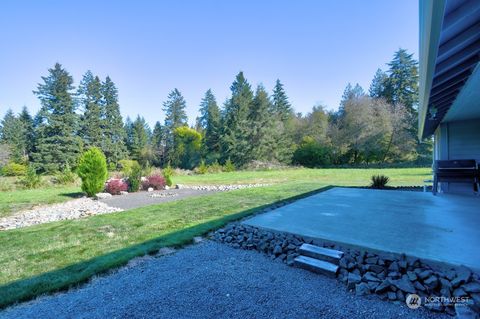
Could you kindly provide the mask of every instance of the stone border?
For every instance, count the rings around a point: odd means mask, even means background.
[[[299,254],[299,247],[304,243],[313,244],[342,251],[345,253],[339,264],[338,280],[346,284],[348,290],[353,292],[357,295],[375,294],[382,299],[400,303],[405,301],[408,294],[417,294],[422,300],[431,302],[426,307],[433,311],[444,312],[454,316],[456,312],[452,300],[446,300],[430,299],[434,297],[462,298],[463,303],[468,300],[468,308],[480,314],[480,276],[464,266],[443,268],[427,261],[401,255],[368,251],[341,246],[326,242],[320,243],[311,239],[291,234],[275,232],[235,222],[212,233],[211,238],[216,241],[227,244],[233,247],[261,252],[292,267],[293,261]]]

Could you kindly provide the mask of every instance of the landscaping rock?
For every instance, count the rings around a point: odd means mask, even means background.
[[[40,224],[62,220],[70,220],[88,217],[95,215],[112,213],[122,211],[122,209],[109,206],[102,202],[84,197],[57,204],[43,206],[33,209],[17,213],[8,217],[0,218],[0,230],[5,230],[25,227]]]
[[[367,283],[361,282],[363,283],[356,284],[355,287],[355,294],[359,296],[366,295],[370,294],[370,288]]]
[[[96,199],[104,199],[112,197],[112,194],[108,193],[97,193],[95,196]]]
[[[401,279],[392,281],[392,285],[405,292],[411,293],[415,293],[416,291],[415,287],[412,284],[408,279],[408,277],[402,277]]]
[[[353,273],[349,273],[347,279],[347,289],[349,289],[349,290],[354,288],[356,284],[360,283],[361,282],[361,278],[360,275]]]
[[[472,293],[480,293],[480,283],[476,282],[470,282],[466,284],[461,287],[467,292]]]
[[[435,289],[438,285],[438,278],[436,276],[432,275],[423,282],[424,286],[430,290],[430,291]]]

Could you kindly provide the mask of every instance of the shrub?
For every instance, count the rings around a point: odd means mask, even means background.
[[[319,143],[310,137],[305,137],[300,144],[298,148],[294,152],[292,160],[294,164],[302,165],[310,168],[329,165],[331,164],[331,160],[330,155],[331,153],[329,148]]]
[[[121,170],[124,176],[129,176],[131,173],[133,167],[140,164],[135,160],[122,159],[124,160],[120,160],[118,165]]]
[[[128,185],[124,180],[120,179],[112,179],[108,181],[105,188],[106,192],[107,192],[113,195],[119,195],[120,193],[128,190]]]
[[[90,149],[83,153],[79,161],[79,165],[77,170],[78,174],[82,180],[82,189],[87,195],[91,197],[104,189],[105,182],[107,178],[108,173],[107,169],[107,165],[105,156],[101,150],[95,147],[90,148]]]
[[[39,187],[41,184],[41,177],[37,174],[35,168],[34,170],[33,166],[29,165],[24,176],[19,180],[19,182],[24,188],[29,189],[33,189]]]
[[[0,177],[0,192],[6,192],[14,190],[14,186],[12,182],[9,179]]]
[[[224,171],[227,172],[232,172],[236,170],[235,166],[231,160],[230,161],[230,157],[229,160],[228,158],[224,165]]]
[[[77,175],[71,170],[69,165],[67,164],[65,168],[61,171],[55,175],[54,182],[57,184],[63,185],[67,185],[75,183],[77,178]]]
[[[156,174],[155,175],[151,175],[147,177],[145,181],[142,182],[142,187],[145,191],[146,190],[151,187],[152,188],[156,190],[160,190],[165,188],[166,182],[164,177],[160,175]]]
[[[142,169],[139,163],[135,161],[135,163],[131,168],[130,174],[128,176],[128,191],[131,192],[136,192],[139,190],[141,182],[142,174]]]
[[[174,171],[170,165],[170,163],[168,163],[167,168],[166,166],[163,170],[163,175],[165,179],[166,185],[170,187],[171,186],[173,185],[172,177],[174,173]]]
[[[2,171],[1,172],[3,176],[23,176],[26,174],[27,170],[27,166],[23,164],[13,163],[15,162],[9,162],[9,163],[2,167]]]
[[[207,165],[206,165],[204,160],[202,159],[199,165],[196,169],[196,173],[201,174],[206,174],[208,172],[208,168]]]
[[[385,188],[389,181],[389,177],[388,177],[384,175],[373,175],[371,178],[371,187],[377,189],[381,189]]]
[[[208,166],[208,172],[211,173],[218,173],[223,171],[223,167],[217,162],[219,161],[216,161],[214,162]]]

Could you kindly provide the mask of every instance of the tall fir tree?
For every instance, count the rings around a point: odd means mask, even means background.
[[[91,71],[87,71],[83,77],[79,87],[77,95],[78,95],[80,103],[84,111],[82,118],[80,135],[82,136],[84,143],[87,147],[93,147],[91,146],[102,148],[104,141],[103,131],[104,127],[103,119],[104,115],[102,96],[102,85],[98,76],[94,76]]]
[[[275,144],[276,148],[271,152],[275,154],[275,159],[283,163],[290,163],[293,154],[292,139],[294,127],[294,123],[295,115],[283,85],[278,78],[273,90],[272,101],[272,112],[275,116],[274,126],[275,128]]]
[[[26,160],[27,152],[27,132],[20,118],[14,114],[12,110],[8,109],[1,123],[0,128],[0,141],[4,144],[8,145],[10,153],[10,159],[18,163],[22,162]]]
[[[372,81],[369,89],[369,93],[370,97],[375,98],[380,98],[385,97],[386,92],[386,88],[388,77],[388,76],[385,72],[380,69],[377,69],[377,70]]]
[[[143,164],[147,164],[148,159],[146,155],[150,136],[150,129],[147,123],[144,118],[138,115],[134,122],[131,123],[130,132],[130,154],[132,158],[138,161]]]
[[[101,88],[103,98],[102,102],[104,111],[104,140],[102,144],[102,149],[106,155],[107,161],[111,166],[117,165],[119,160],[127,158],[127,148],[125,143],[126,137],[126,133],[120,111],[118,100],[118,91],[114,83],[109,76],[107,76]]]
[[[188,120],[185,109],[186,109],[186,103],[184,98],[178,89],[175,89],[170,92],[166,100],[163,104],[163,110],[165,113],[164,136],[165,136],[165,154],[167,162],[175,162],[175,157],[177,144],[175,140],[174,130],[179,127],[187,125]]]
[[[351,83],[348,83],[342,95],[339,108],[337,113],[335,117],[334,116],[334,121],[336,121],[344,116],[345,108],[345,104],[349,101],[360,98],[366,95],[364,90],[358,83],[354,86],[351,85]]]
[[[388,64],[389,68],[388,73],[388,78],[385,87],[385,97],[389,103],[394,105],[401,104],[405,106],[410,114],[415,115],[416,113],[416,106],[418,103],[418,96],[419,92],[418,83],[418,62],[413,58],[413,54],[409,54],[405,49],[400,49],[395,52],[392,61]]]
[[[165,164],[164,161],[165,140],[164,139],[164,129],[160,122],[158,120],[155,124],[152,134],[151,143],[153,153],[154,157],[154,165],[158,166],[162,166]]]
[[[274,87],[272,96],[273,104],[272,102],[273,111],[281,121],[285,123],[290,120],[293,115],[293,110],[291,105],[289,101],[283,86],[279,79],[277,79]]]
[[[22,111],[19,115],[19,119],[22,124],[26,141],[26,154],[29,158],[30,157],[34,150],[35,141],[35,137],[34,130],[35,129],[33,117],[30,114],[26,106],[22,107]]]
[[[201,115],[198,122],[200,127],[204,134],[204,148],[203,152],[207,162],[219,161],[221,155],[220,151],[221,123],[221,119],[220,108],[219,108],[215,97],[210,89],[209,89],[202,100],[200,106],[200,113]]]
[[[250,144],[249,160],[272,161],[274,157],[277,147],[276,133],[274,127],[275,116],[271,113],[272,107],[268,94],[263,86],[259,85],[256,90],[253,102],[251,103],[248,117],[248,121],[250,125],[249,140]]]
[[[57,62],[54,67],[49,70],[49,76],[42,77],[43,83],[38,84],[37,91],[33,91],[41,101],[41,109],[38,115],[37,120],[35,153],[33,155],[34,162],[41,170],[49,172],[59,170],[65,167],[66,165],[75,166],[82,147],[81,141],[77,135],[77,129],[78,117],[75,112],[76,108],[72,93],[74,89],[73,83],[73,79],[67,71]]]
[[[241,166],[247,163],[249,158],[250,143],[248,139],[250,131],[248,120],[249,109],[253,99],[253,93],[250,85],[245,78],[243,72],[239,72],[231,86],[232,95],[225,105],[224,116],[224,121],[222,137],[222,149],[224,160],[230,158],[237,166]]]

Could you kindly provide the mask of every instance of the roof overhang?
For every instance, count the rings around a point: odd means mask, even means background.
[[[420,58],[419,135],[420,139],[430,136],[444,119],[453,104],[457,104],[457,98],[468,82],[480,59],[480,1],[476,0],[420,0]],[[472,85],[468,85],[470,91]]]

